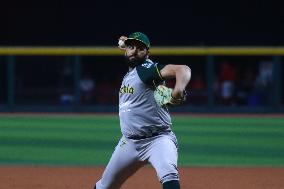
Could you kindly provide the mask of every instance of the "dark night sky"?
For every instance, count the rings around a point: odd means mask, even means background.
[[[195,1],[189,0],[185,2],[179,1],[172,1],[168,3],[165,1],[113,1],[106,0],[102,1],[82,1],[79,3],[74,3],[66,1],[57,1],[57,3],[37,1],[29,3],[25,1],[5,3],[1,5],[0,18],[1,16],[0,45],[89,45],[93,46],[100,45],[116,45],[117,38],[121,35],[136,31],[141,31],[145,33],[149,36],[153,46],[164,45],[179,45],[198,46],[203,45],[212,46],[233,45],[231,46],[247,45],[254,46],[252,45],[284,46],[284,21],[283,4],[273,4],[273,1],[266,1],[262,0],[254,1]]]

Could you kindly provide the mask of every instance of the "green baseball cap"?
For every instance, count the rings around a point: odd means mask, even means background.
[[[125,42],[125,44],[126,44],[132,40],[134,40],[142,42],[147,48],[148,50],[150,47],[150,42],[148,37],[144,34],[140,32],[133,32],[135,33],[131,33]]]

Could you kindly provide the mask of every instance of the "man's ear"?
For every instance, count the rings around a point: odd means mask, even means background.
[[[147,52],[146,58],[149,58],[150,53],[148,49]]]

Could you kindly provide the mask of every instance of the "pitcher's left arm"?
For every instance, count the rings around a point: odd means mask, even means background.
[[[163,79],[166,80],[174,78],[176,79],[176,82],[174,88],[172,92],[172,97],[175,99],[182,99],[184,94],[185,89],[191,78],[191,69],[186,65],[177,65],[169,64],[160,70],[160,73]]]

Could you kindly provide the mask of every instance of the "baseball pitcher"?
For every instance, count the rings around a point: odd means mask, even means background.
[[[178,145],[176,137],[171,128],[171,118],[168,110],[168,106],[173,106],[182,104],[186,98],[185,89],[191,77],[191,71],[189,67],[185,65],[174,65],[170,64],[166,65],[157,64],[149,59],[150,42],[147,36],[140,32],[131,33],[128,37],[124,36],[119,37],[118,47],[125,52],[125,58],[128,64],[129,70],[124,76],[119,93],[119,113],[122,136],[112,155],[110,160],[101,178],[95,185],[94,189],[119,189],[124,182],[140,168],[148,163],[153,166],[162,185],[163,189],[180,189],[178,167],[177,169],[178,151]],[[173,89],[169,88],[164,85],[164,80],[175,78],[176,82]]]

